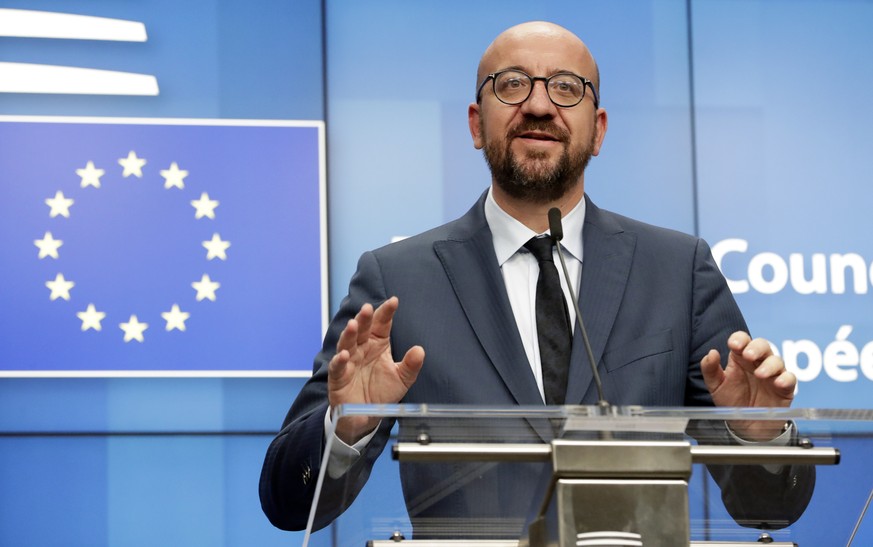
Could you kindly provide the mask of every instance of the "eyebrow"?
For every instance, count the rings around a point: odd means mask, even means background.
[[[490,73],[495,73],[510,70],[514,70],[523,72],[529,75],[529,71],[525,68],[519,65],[512,65],[495,70]],[[573,70],[567,69],[559,69],[546,70],[547,77],[553,75],[562,73],[579,74]]]

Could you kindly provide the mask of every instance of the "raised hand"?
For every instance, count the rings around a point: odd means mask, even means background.
[[[394,315],[399,305],[398,299],[392,296],[374,311],[372,305],[366,303],[354,318],[350,320],[341,334],[337,346],[337,352],[328,365],[328,397],[331,408],[341,404],[390,404],[399,402],[415,381],[424,361],[424,350],[419,346],[411,347],[400,362],[393,362],[390,341],[390,333]],[[378,420],[364,417],[346,417],[337,422],[337,435],[348,444],[352,444],[378,425]]]
[[[730,352],[726,369],[721,369],[719,352],[713,349],[701,360],[701,368],[706,385],[716,405],[730,407],[788,407],[792,402],[797,381],[795,375],[786,370],[783,360],[772,352],[771,346],[767,340],[760,338],[752,340],[746,332],[736,332],[727,339]],[[764,421],[730,422],[731,427],[740,437],[754,441],[770,440],[780,433],[783,426],[782,422]]]

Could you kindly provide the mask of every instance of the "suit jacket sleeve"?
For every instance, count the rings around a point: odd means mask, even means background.
[[[706,468],[719,486],[724,506],[739,525],[764,529],[779,529],[790,525],[802,515],[811,498],[815,483],[815,466],[785,466],[779,473],[773,473],[759,465],[711,465]],[[699,239],[693,280],[694,300],[692,319],[692,352],[686,396],[686,405],[712,405],[711,397],[704,383],[699,363],[710,348],[723,348],[728,337],[735,330],[748,330],[732,295],[715,263],[707,244]],[[728,433],[725,424],[691,423],[689,433],[707,444],[733,444],[733,437]],[[726,366],[728,352],[722,349],[722,366]]]
[[[259,485],[259,491],[262,508],[273,525],[284,530],[302,530],[306,527],[324,457],[324,416],[328,409],[327,386],[327,365],[334,354],[339,335],[349,320],[354,317],[364,303],[370,303],[377,307],[386,297],[378,264],[374,254],[369,252],[361,256],[356,274],[352,278],[348,295],[330,324],[321,350],[315,358],[313,375],[303,388],[287,414],[280,431],[269,446],[262,469]],[[368,478],[371,466],[383,450],[394,422],[383,420],[376,435],[362,452],[362,457],[339,479],[333,480],[325,476],[314,528],[319,529],[327,525],[350,505]]]
[[[726,343],[732,332],[749,330],[736,302],[713,258],[709,247],[704,240],[698,238],[694,260],[694,271],[692,277],[692,301],[691,318],[690,356],[685,405],[690,406],[713,406],[712,399],[703,379],[700,363],[704,356],[713,348],[718,349],[722,358],[722,366],[726,367],[728,354]]]

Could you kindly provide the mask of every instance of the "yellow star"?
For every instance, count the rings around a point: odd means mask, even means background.
[[[191,200],[190,203],[195,209],[195,219],[203,218],[204,216],[210,219],[215,219],[214,209],[219,205],[219,201],[210,199],[207,193],[203,192],[198,200]]]
[[[207,250],[207,260],[211,260],[216,257],[222,260],[226,260],[226,250],[231,246],[231,242],[221,240],[218,233],[214,233],[211,240],[202,242],[202,244]]]
[[[84,188],[88,186],[92,186],[96,188],[101,188],[100,178],[106,172],[102,169],[96,169],[92,161],[88,161],[85,168],[76,170],[76,174],[81,177],[81,187]]]
[[[216,301],[216,296],[215,291],[220,287],[220,283],[212,281],[207,274],[204,274],[199,282],[193,282],[192,287],[197,291],[196,300],[201,301],[208,298],[211,301]]]
[[[50,300],[53,301],[59,298],[69,301],[70,299],[70,289],[75,286],[75,283],[71,281],[67,281],[64,277],[62,273],[58,273],[53,281],[46,282],[45,284],[51,291]]]
[[[186,331],[185,321],[190,317],[190,313],[186,312],[182,312],[177,304],[174,304],[169,312],[165,312],[161,313],[162,318],[167,322],[166,327],[166,332],[175,329],[182,331]]]
[[[161,176],[165,179],[164,188],[168,189],[175,186],[180,189],[184,189],[184,184],[183,180],[188,174],[188,170],[180,170],[176,162],[172,162],[170,168],[165,170],[160,171]]]
[[[42,259],[48,256],[54,259],[59,259],[58,248],[63,245],[63,241],[54,239],[51,233],[47,231],[45,234],[43,239],[34,240],[34,243],[39,249],[38,259]]]
[[[84,331],[91,329],[98,331],[102,330],[101,322],[105,317],[107,313],[97,311],[93,304],[89,304],[86,310],[76,314],[78,318],[82,321],[81,330]]]
[[[126,178],[132,174],[138,178],[142,178],[142,167],[148,162],[144,159],[140,158],[139,159],[134,151],[130,151],[127,157],[119,159],[118,162],[124,169],[122,175]]]
[[[132,340],[136,340],[141,343],[144,342],[143,332],[148,328],[148,324],[139,322],[136,315],[131,315],[129,321],[125,323],[120,323],[119,327],[124,331],[124,342],[129,342]]]
[[[70,217],[69,207],[73,205],[74,201],[73,199],[65,198],[64,194],[60,191],[55,193],[55,197],[46,199],[45,202],[50,208],[50,219],[60,215],[66,218]]]

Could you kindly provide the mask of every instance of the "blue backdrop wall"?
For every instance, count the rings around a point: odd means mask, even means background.
[[[12,92],[0,77],[0,113],[7,127],[29,116],[112,118],[139,139],[135,118],[172,118],[185,127],[234,121],[245,126],[291,120],[325,128],[310,150],[288,143],[315,173],[309,178],[288,177],[283,159],[232,157],[238,176],[197,178],[207,171],[191,162],[181,228],[201,263],[187,272],[178,303],[191,314],[186,331],[168,331],[157,309],[142,342],[126,341],[111,308],[99,332],[75,318],[90,303],[85,263],[69,298],[51,298],[45,283],[64,271],[87,231],[70,231],[97,189],[83,187],[74,170],[85,167],[90,151],[71,153],[66,182],[46,176],[26,182],[19,175],[56,162],[60,149],[13,150],[8,132],[0,143],[0,305],[0,491],[0,545],[297,545],[303,536],[274,530],[259,511],[257,481],[264,450],[308,373],[326,313],[342,299],[359,253],[454,218],[465,211],[490,182],[484,162],[469,140],[465,109],[474,96],[477,59],[493,37],[507,26],[535,18],[559,22],[584,38],[598,59],[610,125],[604,150],[588,169],[587,190],[598,205],[650,222],[701,235],[710,242],[754,333],[769,338],[801,380],[796,406],[868,408],[873,369],[873,327],[868,294],[873,283],[868,150],[873,112],[865,93],[873,82],[872,4],[858,1],[708,0],[502,2],[498,3],[323,0],[213,0],[112,3],[96,1],[1,1],[0,17],[21,16],[7,9],[63,12],[141,22],[149,35],[145,41],[76,40],[0,35],[0,75],[26,64],[92,68],[154,76],[158,95],[116,95]],[[188,248],[165,254],[160,233],[119,222],[102,226],[136,240],[155,259],[134,264],[139,274],[175,272]],[[104,188],[130,183],[116,162],[138,143],[106,152]],[[186,202],[199,198],[202,187],[220,201],[214,221],[195,219]],[[190,284],[204,272],[224,278],[216,301],[198,300]],[[226,261],[206,260],[200,241],[219,231],[231,244]],[[313,279],[324,298],[299,304],[287,277]],[[138,227],[170,213],[161,202],[130,195],[140,205]],[[175,159],[151,155],[141,182],[164,192],[159,172]],[[162,282],[145,289],[129,284],[130,306],[170,290]],[[42,202],[59,190],[75,200],[68,219]],[[65,241],[57,257],[38,257],[46,230]],[[308,225],[309,260],[293,255],[291,240]],[[116,250],[91,245],[96,258],[114,261]],[[132,377],[87,371],[138,370]],[[180,147],[178,158],[205,144]],[[64,374],[32,374],[51,368],[65,369]],[[175,336],[172,347],[160,344],[161,336]],[[260,171],[246,171],[246,162],[258,161]],[[330,531],[316,540],[330,545]]]

